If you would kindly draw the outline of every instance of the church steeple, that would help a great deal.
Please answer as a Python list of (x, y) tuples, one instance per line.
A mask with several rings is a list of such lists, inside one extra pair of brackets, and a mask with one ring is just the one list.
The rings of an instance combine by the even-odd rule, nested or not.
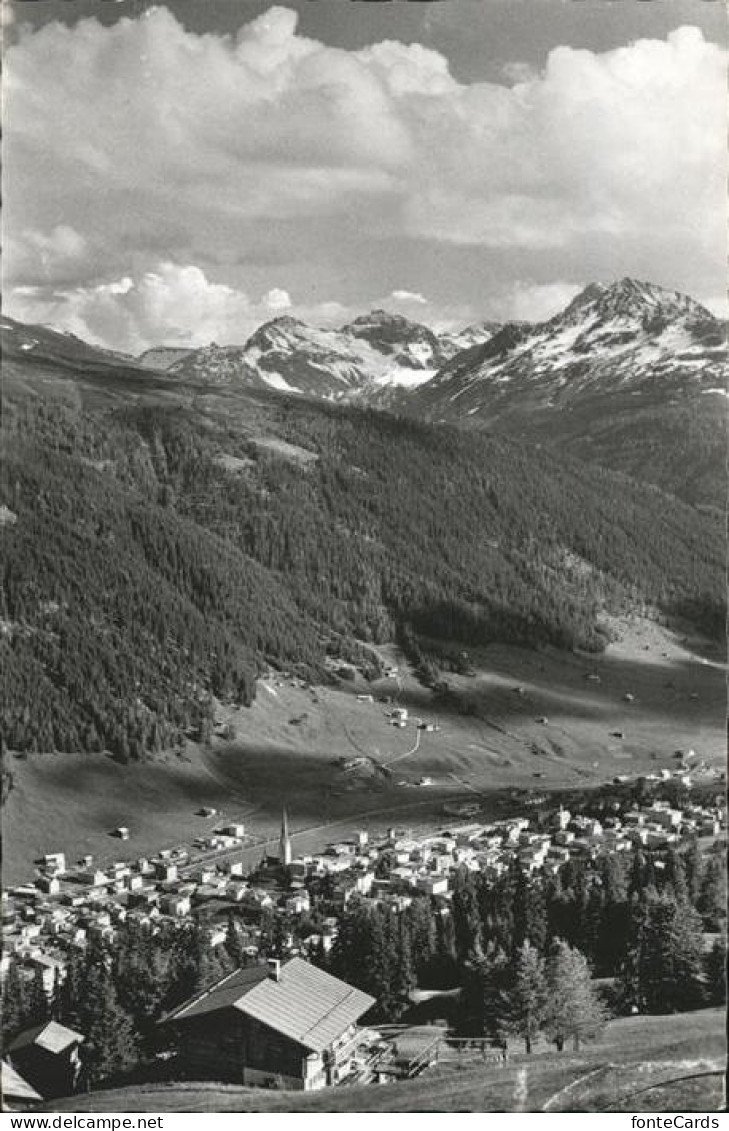
[(279, 861), (282, 865), (287, 866), (292, 862), (292, 851), (288, 825), (288, 819), (285, 805), (282, 809), (282, 814), (281, 829), (279, 843)]

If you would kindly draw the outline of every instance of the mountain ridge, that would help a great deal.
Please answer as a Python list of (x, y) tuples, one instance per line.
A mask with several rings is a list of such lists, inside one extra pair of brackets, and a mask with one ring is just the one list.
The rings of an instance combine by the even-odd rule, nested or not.
[(244, 388), (296, 398), (368, 405), (377, 410), (467, 429), (495, 432), (539, 444), (560, 445), (579, 459), (595, 462), (658, 485), (697, 505), (724, 505), (724, 414), (716, 410), (728, 388), (725, 325), (703, 306), (683, 293), (627, 277), (612, 283), (589, 283), (563, 310), (541, 322), (478, 323), (457, 332), (436, 333), (422, 324), (378, 308), (357, 317), (337, 329), (314, 328), (289, 313), (262, 323), (242, 346), (212, 344), (194, 349), (160, 345), (135, 359), (121, 357), (49, 330), (5, 321), (3, 336), (10, 339), (8, 353), (16, 361), (30, 353), (68, 365), (74, 358), (88, 365), (121, 365), (135, 384), (147, 380), (183, 388)]
[(579, 458), (597, 462), (657, 484), (695, 503), (721, 506), (724, 492), (724, 414), (716, 412), (717, 399), (727, 395), (728, 374), (725, 327), (710, 311), (686, 295), (627, 278), (610, 285), (590, 284), (562, 311), (546, 321), (529, 326), (506, 324), (486, 343), (455, 355), (427, 384), (407, 398), (399, 396), (393, 409), (434, 422), (446, 422), (470, 429), (482, 429), (550, 445), (561, 445)]

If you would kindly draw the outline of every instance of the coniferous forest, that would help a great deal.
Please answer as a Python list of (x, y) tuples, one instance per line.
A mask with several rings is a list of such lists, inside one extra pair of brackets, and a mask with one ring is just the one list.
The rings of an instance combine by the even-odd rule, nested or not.
[(415, 423), (371, 411), (227, 390), (213, 395), (129, 396), (104, 380), (69, 397), (29, 390), (27, 379), (7, 384), (4, 427), (2, 647), (4, 743), (17, 751), (109, 750), (125, 760), (172, 744), (182, 733), (206, 735), (214, 697), (250, 704), (257, 675), (267, 663), (322, 680), (326, 655), (353, 660), (372, 673), (377, 665), (366, 644), (398, 638), (429, 673), (456, 648), (499, 641), (600, 651), (608, 641), (600, 614), (648, 607), (660, 615), (682, 615), (713, 636), (724, 631), (723, 546), (717, 519), (653, 488), (608, 471), (563, 460), (519, 442)]

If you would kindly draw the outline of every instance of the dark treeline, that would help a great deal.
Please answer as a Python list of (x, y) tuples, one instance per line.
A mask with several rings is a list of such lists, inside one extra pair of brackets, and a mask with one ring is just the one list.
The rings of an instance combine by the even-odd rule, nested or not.
[[(321, 679), (326, 652), (367, 662), (362, 644), (401, 637), (416, 658), (423, 641), (436, 658), (461, 645), (474, 646), (495, 640), (599, 650), (607, 643), (599, 613), (649, 604), (669, 612), (691, 613), (707, 630), (723, 626), (722, 542), (713, 518), (623, 477), (560, 461), (510, 441), (420, 425), (368, 412), (299, 403), (237, 404), (218, 419), (176, 408), (126, 408), (92, 414), (55, 402), (8, 397), (2, 500), (15, 517), (4, 524), (3, 624), (4, 734), (7, 746), (19, 750), (110, 750), (125, 758), (166, 746), (187, 729), (205, 733), (213, 695), (250, 703), (262, 663), (269, 662)], [(306, 464), (266, 451), (255, 440), (262, 434), (300, 445), (319, 458)], [(222, 455), (240, 460), (234, 473), (224, 468)]]

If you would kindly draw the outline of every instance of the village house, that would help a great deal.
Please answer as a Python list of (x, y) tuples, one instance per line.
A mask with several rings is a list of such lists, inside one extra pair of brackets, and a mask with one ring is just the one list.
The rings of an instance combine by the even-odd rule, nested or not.
[(661, 807), (652, 809), (650, 813), (650, 820), (663, 828), (674, 829), (679, 827), (682, 821), (682, 815), (680, 811), (674, 809)]
[(155, 874), (156, 878), (161, 881), (168, 882), (177, 880), (178, 876), (178, 868), (177, 864), (165, 859), (153, 862)]
[(50, 999), (58, 982), (62, 982), (66, 976), (67, 963), (64, 959), (46, 954), (42, 954), (30, 959), (28, 964), (34, 972), (40, 969), (43, 988), (46, 995)]
[(357, 893), (365, 895), (369, 893), (372, 889), (375, 878), (374, 872), (367, 871), (355, 876), (354, 881), (354, 887)]
[(66, 872), (66, 861), (64, 852), (45, 854), (42, 859), (42, 864), (45, 870), (49, 872), (62, 874)]
[(160, 908), (164, 914), (177, 918), (183, 917), (191, 913), (191, 901), (189, 895), (170, 894), (162, 897), (160, 901)]
[(278, 1086), (298, 1090), (313, 1090), (341, 1082), (352, 1072), (358, 1020), (374, 1003), (374, 999), (298, 957), (285, 962), (236, 970), (208, 990), (186, 1002), (165, 1018), (164, 1023), (173, 1027), (179, 1041), (182, 1061), (197, 1078), (222, 1079), (250, 1086)]
[(61, 884), (57, 875), (53, 874), (39, 876), (36, 880), (35, 884), (39, 891), (52, 896), (59, 895), (61, 890)]
[(308, 891), (300, 891), (290, 896), (285, 900), (284, 905), (285, 910), (288, 914), (299, 915), (310, 912), (310, 899)]
[(215, 832), (236, 839), (242, 839), (245, 834), (245, 826), (241, 823), (234, 823), (222, 827)]
[(418, 876), (416, 880), (416, 885), (418, 890), (428, 895), (432, 896), (440, 894), (444, 894), (448, 891), (449, 883), (448, 876), (433, 874)]
[(87, 870), (81, 870), (75, 874), (74, 879), (76, 883), (86, 885), (92, 888), (97, 888), (102, 887), (109, 883), (109, 878), (106, 873), (98, 869), (91, 868)]
[(222, 862), (220, 866), (221, 870), (229, 876), (232, 877), (242, 877), (245, 872), (244, 864), (241, 860), (236, 862)]

